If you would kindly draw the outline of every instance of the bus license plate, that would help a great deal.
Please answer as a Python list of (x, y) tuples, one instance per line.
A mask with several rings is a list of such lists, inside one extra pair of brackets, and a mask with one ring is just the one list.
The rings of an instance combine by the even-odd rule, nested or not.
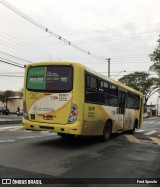
[(43, 115), (43, 119), (46, 120), (53, 120), (53, 116), (49, 115)]

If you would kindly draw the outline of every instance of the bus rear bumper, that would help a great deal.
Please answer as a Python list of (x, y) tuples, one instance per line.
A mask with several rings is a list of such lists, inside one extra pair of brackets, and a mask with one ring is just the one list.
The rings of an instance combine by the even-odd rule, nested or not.
[(82, 121), (78, 121), (73, 124), (57, 124), (43, 123), (27, 120), (23, 118), (22, 121), (22, 127), (27, 130), (42, 131), (47, 131), (61, 133), (77, 135), (81, 135), (82, 133)]

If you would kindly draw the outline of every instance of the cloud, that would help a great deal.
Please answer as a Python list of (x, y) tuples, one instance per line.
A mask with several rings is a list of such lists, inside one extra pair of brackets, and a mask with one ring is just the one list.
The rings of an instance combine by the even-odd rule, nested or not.
[[(104, 58), (111, 57), (111, 71), (118, 73), (123, 70), (130, 71), (148, 69), (150, 65), (149, 59), (146, 57), (154, 50), (159, 33), (160, 24), (159, 10), (160, 4), (160, 0), (118, 0), (56, 0), (26, 0), (7, 0), (9, 2), (39, 23), (45, 26), (57, 34), (59, 34), (72, 42), (72, 41), (78, 46), (99, 56), (103, 56)], [(73, 60), (85, 64), (91, 68), (101, 71), (107, 70), (107, 66), (104, 60), (100, 61), (89, 56), (59, 41), (42, 30), (41, 30), (17, 15), (7, 8), (0, 4), (0, 8), (2, 19), (1, 18), (0, 40), (0, 50), (19, 57), (32, 61), (43, 61), (53, 59)], [(16, 68), (11, 67), (3, 64), (0, 73), (1, 73), (7, 68), (7, 72), (17, 72)], [(1, 84), (3, 91), (10, 86), (4, 83), (4, 78)], [(19, 86), (16, 86), (17, 90), (22, 87), (21, 83)], [(4, 33), (7, 34), (8, 39), (4, 38)], [(127, 65), (126, 61), (133, 62)], [(114, 57), (121, 56), (118, 60)], [(119, 61), (118, 65), (113, 63)], [(141, 57), (137, 58), (137, 55), (141, 55)]]

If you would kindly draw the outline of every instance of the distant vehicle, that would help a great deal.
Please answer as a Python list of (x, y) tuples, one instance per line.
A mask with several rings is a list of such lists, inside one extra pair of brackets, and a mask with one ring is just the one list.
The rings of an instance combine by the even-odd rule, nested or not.
[(8, 115), (9, 113), (9, 109), (5, 107), (0, 107), (0, 114), (5, 115), (3, 114)]
[(149, 114), (148, 113), (144, 113), (143, 116), (143, 118), (149, 118)]

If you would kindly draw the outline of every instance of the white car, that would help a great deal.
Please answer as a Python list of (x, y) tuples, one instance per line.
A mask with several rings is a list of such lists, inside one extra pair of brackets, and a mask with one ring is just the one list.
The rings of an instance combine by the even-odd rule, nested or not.
[(144, 113), (143, 116), (143, 118), (149, 118), (149, 117), (148, 113)]

